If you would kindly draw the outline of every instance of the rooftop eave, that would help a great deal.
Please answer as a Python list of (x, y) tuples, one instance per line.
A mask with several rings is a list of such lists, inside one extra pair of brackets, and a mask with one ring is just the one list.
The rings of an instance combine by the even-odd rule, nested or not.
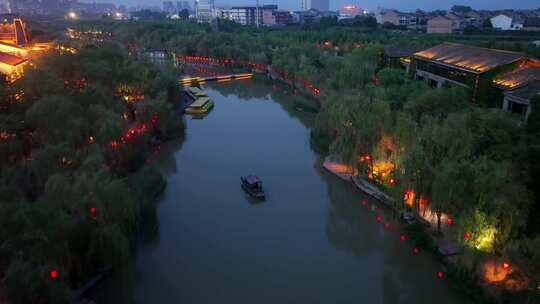
[(441, 65), (452, 68), (479, 75), (484, 73), (488, 71), (483, 72), (475, 70), (469, 69), (462, 67), (444, 63), (439, 61), (416, 55), (413, 55), (414, 58), (422, 60), (427, 61)]
[(479, 75), (486, 73), (501, 66), (511, 64), (521, 60), (521, 58), (512, 61), (505, 64), (498, 65), (484, 71), (471, 69), (464, 67), (454, 65), (435, 60), (420, 56), (416, 55), (413, 55), (414, 58), (417, 59), (428, 61), (445, 66), (452, 68)]

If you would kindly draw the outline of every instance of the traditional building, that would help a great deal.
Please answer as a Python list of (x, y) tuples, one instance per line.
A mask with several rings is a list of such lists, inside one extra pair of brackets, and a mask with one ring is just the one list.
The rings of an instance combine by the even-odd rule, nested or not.
[(425, 47), (419, 46), (412, 46), (390, 45), (384, 46), (383, 65), (392, 68), (401, 68), (409, 71), (410, 66), (413, 54), (421, 50), (425, 49)]
[(4, 74), (7, 78), (7, 80), (11, 82), (19, 78), (23, 73), (25, 68), (28, 63), (28, 60), (8, 53), (0, 52), (0, 73)]
[(453, 43), (444, 43), (423, 51), (418, 52), (413, 55), (413, 63), (411, 68), (415, 75), (416, 79), (425, 81), (430, 85), (436, 87), (441, 87), (446, 84), (461, 86), (471, 90), (472, 101), (492, 106), (500, 106), (501, 91), (493, 86), (493, 80), (501, 73), (515, 69), (526, 60), (523, 53), (483, 48)]
[(0, 17), (0, 42), (21, 46), (28, 44), (28, 37), (26, 31), (26, 26), (22, 19), (16, 17), (12, 15), (5, 15), (2, 17)]
[(517, 89), (504, 92), (503, 110), (509, 112), (519, 115), (522, 121), (527, 121), (528, 118), (531, 112), (531, 108), (530, 103), (533, 98), (540, 95), (540, 81), (536, 81), (526, 86)]
[(534, 59), (530, 59), (522, 62), (516, 69), (500, 75), (493, 80), (493, 85), (498, 88), (504, 90), (504, 95), (503, 110), (510, 112), (519, 114), (522, 120), (526, 121), (530, 113), (530, 99), (540, 93), (540, 60)]

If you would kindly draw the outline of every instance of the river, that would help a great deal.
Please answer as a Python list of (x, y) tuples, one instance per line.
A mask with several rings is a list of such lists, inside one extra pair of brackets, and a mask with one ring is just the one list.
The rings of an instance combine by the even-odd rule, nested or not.
[[(93, 299), (98, 303), (180, 303), (192, 304), (217, 303), (435, 303), (465, 303), (460, 295), (449, 287), (449, 282), (436, 276), (442, 268), (429, 253), (413, 253), (411, 245), (400, 240), (399, 224), (389, 219), (390, 229), (375, 220), (377, 213), (390, 218), (376, 203), (351, 186), (321, 169), (321, 157), (311, 148), (308, 129), (313, 120), (313, 114), (294, 111), (293, 97), (286, 96), (286, 87), (273, 85), (261, 80), (252, 81), (208, 84), (205, 91), (216, 103), (215, 109), (204, 119), (186, 119), (186, 136), (182, 143), (171, 143), (163, 147), (158, 162), (166, 173), (168, 185), (157, 212), (159, 227), (155, 240), (139, 245), (133, 266), (101, 283)], [(240, 187), (239, 177), (251, 173), (262, 177), (267, 194), (267, 200), (259, 204), (247, 197)], [(369, 200), (366, 207), (359, 203), (363, 199)]]

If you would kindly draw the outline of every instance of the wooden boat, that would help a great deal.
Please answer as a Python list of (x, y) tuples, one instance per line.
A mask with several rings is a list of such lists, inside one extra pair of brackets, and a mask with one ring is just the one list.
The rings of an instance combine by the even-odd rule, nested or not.
[(211, 110), (214, 106), (214, 103), (207, 97), (200, 97), (194, 102), (186, 108), (185, 112), (189, 114), (205, 114)]
[(196, 100), (199, 98), (204, 97), (208, 97), (200, 88), (196, 87), (189, 87), (186, 89), (186, 93), (191, 97)]
[(255, 198), (260, 199), (265, 199), (265, 194), (262, 188), (262, 182), (259, 178), (259, 177), (252, 175), (248, 175), (248, 176), (239, 178), (241, 179), (241, 185), (244, 190), (245, 191), (250, 195)]

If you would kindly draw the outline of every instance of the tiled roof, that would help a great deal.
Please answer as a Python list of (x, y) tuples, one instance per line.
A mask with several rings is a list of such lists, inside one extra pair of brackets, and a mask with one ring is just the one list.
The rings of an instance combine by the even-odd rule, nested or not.
[(515, 97), (526, 100), (530, 100), (532, 98), (537, 95), (540, 95), (540, 81), (535, 81), (521, 88), (506, 92), (505, 95), (507, 95)]
[(513, 89), (521, 87), (531, 82), (536, 80), (540, 80), (540, 60), (531, 59), (521, 64), (518, 68), (514, 70), (497, 77), (493, 80), (493, 84), (504, 89)]
[(21, 58), (17, 56), (12, 55), (8, 53), (0, 52), (0, 62), (6, 64), (13, 66), (16, 66), (28, 60)]
[(421, 50), (424, 50), (426, 47), (412, 45), (387, 45), (384, 47), (385, 53), (388, 57), (401, 57), (410, 56), (415, 53)]
[(517, 61), (523, 58), (524, 54), (516, 52), (484, 48), (472, 46), (453, 43), (444, 43), (429, 49), (415, 53), (414, 56), (420, 59), (428, 60), (442, 64), (465, 70), (475, 73), (484, 73), (497, 67), (509, 64)]

